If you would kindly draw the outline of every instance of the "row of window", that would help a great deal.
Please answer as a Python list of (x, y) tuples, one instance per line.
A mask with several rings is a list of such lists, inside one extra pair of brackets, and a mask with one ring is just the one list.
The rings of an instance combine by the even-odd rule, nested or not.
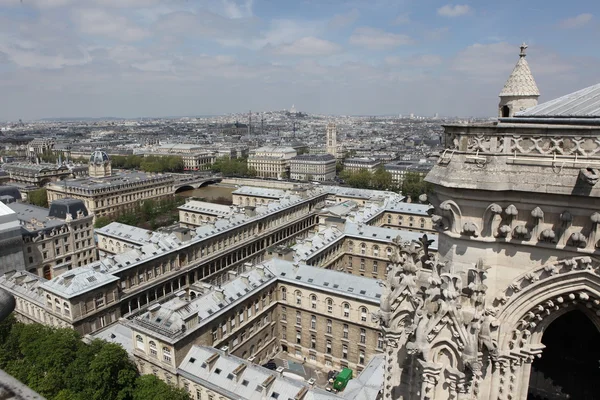
[[(154, 358), (158, 358), (158, 349), (156, 344), (153, 340), (149, 340), (148, 345), (148, 354)], [(168, 347), (164, 346), (162, 348), (162, 360), (168, 363), (172, 363), (172, 355), (171, 351)], [(144, 338), (140, 335), (136, 335), (136, 348), (141, 351), (146, 352)]]
[[(302, 307), (303, 305), (303, 296), (301, 291), (297, 290), (294, 293), (295, 305)], [(343, 302), (341, 305), (343, 316), (347, 318), (350, 317), (351, 308), (349, 303)], [(368, 309), (362, 305), (359, 309), (361, 321), (365, 322), (367, 321)], [(318, 298), (314, 293), (309, 296), (310, 300), (310, 305), (311, 309), (317, 309)], [(327, 313), (333, 313), (334, 304), (333, 299), (329, 298), (324, 299), (327, 306)], [(287, 301), (287, 291), (286, 287), (281, 287), (281, 301)], [(285, 312), (285, 307), (282, 307), (282, 312)]]

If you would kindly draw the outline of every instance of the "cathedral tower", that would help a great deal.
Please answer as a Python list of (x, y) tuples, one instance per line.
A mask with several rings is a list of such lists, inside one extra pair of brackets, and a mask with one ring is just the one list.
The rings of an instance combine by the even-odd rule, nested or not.
[(498, 117), (511, 117), (515, 114), (526, 109), (536, 106), (538, 103), (539, 91), (528, 64), (526, 60), (526, 52), (527, 46), (524, 42), (520, 48), (520, 57), (517, 63), (499, 95), (500, 99)]
[(328, 123), (326, 131), (326, 146), (327, 152), (337, 158), (337, 140), (336, 125), (333, 123)]

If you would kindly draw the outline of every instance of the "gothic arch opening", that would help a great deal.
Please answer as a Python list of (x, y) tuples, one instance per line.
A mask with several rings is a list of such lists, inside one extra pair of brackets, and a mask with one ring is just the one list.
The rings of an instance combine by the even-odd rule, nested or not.
[(506, 105), (504, 105), (501, 110), (502, 114), (502, 117), (506, 118), (510, 116), (510, 110), (508, 106)]
[(596, 381), (597, 380), (600, 357), (600, 332), (590, 319), (582, 312), (577, 309), (566, 313), (555, 320), (547, 327), (542, 337), (542, 343), (546, 346), (542, 353), (542, 357), (535, 360), (532, 365), (529, 384), (528, 399), (533, 400), (591, 399), (597, 397), (598, 389)]

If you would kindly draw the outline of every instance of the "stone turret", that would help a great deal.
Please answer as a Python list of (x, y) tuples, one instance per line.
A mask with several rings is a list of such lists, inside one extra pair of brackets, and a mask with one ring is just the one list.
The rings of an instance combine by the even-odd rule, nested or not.
[(90, 156), (89, 169), (89, 176), (95, 178), (101, 178), (111, 176), (112, 172), (111, 163), (110, 159), (107, 153), (97, 148)]
[(498, 117), (512, 117), (516, 113), (535, 106), (538, 104), (539, 91), (528, 64), (526, 60), (526, 52), (527, 46), (524, 42), (520, 47), (520, 57), (517, 63), (499, 95), (500, 99)]

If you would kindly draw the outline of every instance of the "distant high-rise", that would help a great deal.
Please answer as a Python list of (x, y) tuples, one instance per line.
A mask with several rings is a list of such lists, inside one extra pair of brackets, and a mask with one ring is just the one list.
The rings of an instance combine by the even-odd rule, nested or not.
[(328, 123), (326, 130), (326, 144), (327, 152), (337, 158), (337, 138), (336, 125), (333, 123)]

